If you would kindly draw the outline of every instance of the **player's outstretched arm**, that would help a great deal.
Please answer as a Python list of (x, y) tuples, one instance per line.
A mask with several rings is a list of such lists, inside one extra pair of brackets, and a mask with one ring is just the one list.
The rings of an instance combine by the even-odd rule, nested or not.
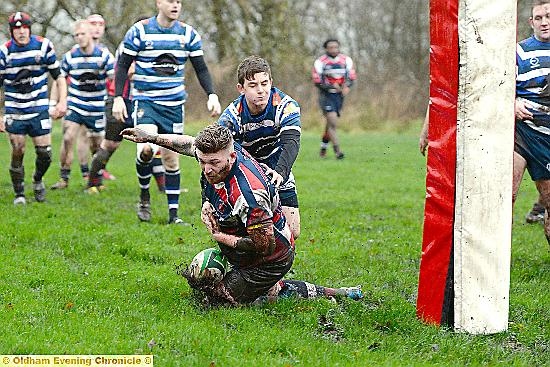
[(193, 157), (195, 156), (194, 137), (188, 135), (166, 134), (158, 134), (149, 132), (139, 128), (126, 128), (120, 134), (126, 139), (138, 143), (152, 143), (181, 154)]

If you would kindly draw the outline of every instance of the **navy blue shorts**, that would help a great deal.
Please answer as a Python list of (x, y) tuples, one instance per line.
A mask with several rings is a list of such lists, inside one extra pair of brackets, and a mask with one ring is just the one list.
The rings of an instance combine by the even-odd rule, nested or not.
[(109, 96), (105, 102), (105, 114), (106, 118), (105, 137), (106, 140), (118, 142), (122, 141), (123, 137), (119, 133), (126, 128), (130, 128), (134, 126), (131, 114), (132, 114), (132, 102), (125, 98), (124, 99), (128, 115), (127, 119), (124, 123), (119, 121), (114, 117), (112, 113), (113, 101), (114, 97)]
[(69, 108), (64, 118), (64, 120), (73, 122), (82, 125), (86, 126), (87, 129), (94, 132), (100, 132), (104, 131), (106, 122), (105, 116), (104, 112), (100, 117), (94, 116), (85, 116), (81, 114), (70, 108)]
[(133, 102), (134, 106), (133, 111), (134, 125), (147, 124), (157, 125), (159, 134), (184, 134), (184, 104), (173, 106), (166, 106), (155, 103), (152, 101), (136, 100)]
[(527, 164), (527, 169), (533, 181), (544, 180), (550, 179), (550, 135), (545, 134), (530, 127), (523, 121), (516, 121), (515, 126), (515, 145), (514, 150), (526, 160)]
[(6, 115), (5, 117), (6, 131), (11, 134), (25, 135), (29, 135), (30, 137), (34, 137), (46, 135), (51, 133), (52, 124), (51, 119), (47, 110), (42, 112), (37, 116), (31, 119), (27, 120), (18, 120), (13, 118), (13, 115)]
[(319, 99), (319, 104), (321, 108), (324, 113), (332, 112), (336, 112), (339, 117), (340, 115), (340, 111), (343, 105), (343, 95), (340, 93), (334, 93), (320, 92)]

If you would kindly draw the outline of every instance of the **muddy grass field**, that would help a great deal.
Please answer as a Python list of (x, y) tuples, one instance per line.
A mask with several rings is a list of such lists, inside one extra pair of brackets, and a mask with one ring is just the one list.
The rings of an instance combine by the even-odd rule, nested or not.
[[(514, 217), (509, 332), (488, 336), (470, 336), (422, 324), (414, 317), (423, 220), (425, 160), (417, 151), (417, 125), (409, 130), (389, 133), (349, 133), (341, 136), (346, 158), (338, 162), (331, 154), (323, 161), (318, 156), (318, 134), (304, 132), (300, 154), (294, 170), (298, 185), (303, 234), (297, 242), (297, 256), (289, 277), (329, 286), (362, 285), (366, 297), (358, 302), (347, 300), (286, 300), (262, 307), (229, 309), (203, 309), (194, 299), (186, 282), (175, 271), (175, 265), (191, 260), (198, 251), (214, 245), (200, 222), (199, 167), (193, 159), (181, 157), (183, 184), (189, 191), (180, 198), (180, 215), (193, 226), (187, 227), (167, 226), (166, 197), (152, 190), (153, 220), (150, 224), (139, 223), (134, 212), (139, 195), (134, 166), (134, 145), (125, 141), (108, 168), (116, 177), (100, 195), (90, 196), (82, 192), (84, 187), (75, 161), (69, 188), (62, 192), (48, 191), (47, 203), (40, 204), (30, 200), (26, 207), (14, 207), (9, 174), (9, 145), (5, 136), (0, 134), (0, 155), (4, 157), (0, 177), (0, 354), (153, 354), (156, 366), (255, 366), (464, 365), (541, 366), (550, 361), (550, 296), (548, 292), (550, 273), (550, 251), (539, 225), (524, 225), (523, 217), (536, 197), (533, 183), (524, 181)], [(54, 161), (45, 179), (48, 186), (57, 181), (60, 128), (55, 125)], [(35, 153), (29, 140), (25, 163), (29, 193)], [(191, 126), (188, 132), (196, 132), (199, 126)]]

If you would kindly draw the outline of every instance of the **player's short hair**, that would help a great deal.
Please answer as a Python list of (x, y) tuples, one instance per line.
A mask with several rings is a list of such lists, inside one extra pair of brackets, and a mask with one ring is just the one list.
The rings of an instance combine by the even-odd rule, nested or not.
[(546, 4), (550, 4), (550, 0), (532, 0), (531, 9), (532, 11), (535, 6), (537, 6)]
[(80, 19), (75, 22), (73, 28), (75, 31), (80, 28), (83, 27), (89, 30), (91, 29), (90, 26), (90, 24), (88, 20)]
[(253, 55), (247, 57), (243, 60), (242, 60), (237, 69), (237, 78), (239, 84), (244, 85), (245, 80), (249, 80), (253, 79), (255, 74), (264, 72), (268, 74), (269, 78), (271, 78), (271, 69), (269, 63), (264, 59), (258, 56)]
[(330, 38), (326, 40), (323, 44), (323, 48), (327, 48), (329, 43), (334, 42), (336, 42), (340, 47), (340, 43), (338, 39), (334, 38)]
[(203, 153), (216, 153), (224, 149), (233, 147), (233, 138), (231, 133), (229, 129), (223, 126), (217, 124), (213, 124), (206, 127), (201, 131), (198, 134), (195, 139), (195, 147)]
[(97, 14), (92, 14), (87, 17), (86, 20), (91, 23), (94, 23), (105, 24), (105, 21), (101, 14), (99, 14), (95, 13)]

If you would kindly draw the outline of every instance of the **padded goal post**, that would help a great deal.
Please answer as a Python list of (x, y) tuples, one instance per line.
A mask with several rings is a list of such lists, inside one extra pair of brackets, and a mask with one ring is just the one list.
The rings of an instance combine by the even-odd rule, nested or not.
[(429, 145), (427, 166), (425, 216), (417, 302), (417, 315), (426, 322), (450, 326), (456, 330), (474, 333), (493, 333), (506, 330), (508, 325), (511, 232), (512, 214), (512, 172), (514, 125), (516, 25), (516, 0), (430, 0), (430, 72)]

